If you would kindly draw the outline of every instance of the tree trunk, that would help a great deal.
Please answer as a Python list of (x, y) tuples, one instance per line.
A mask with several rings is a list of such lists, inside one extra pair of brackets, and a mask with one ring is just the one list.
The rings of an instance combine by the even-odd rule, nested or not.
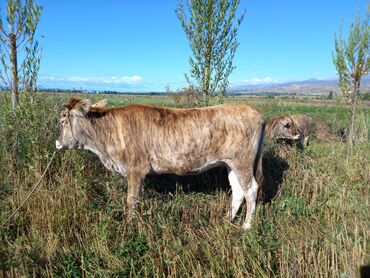
[(210, 88), (211, 70), (212, 52), (212, 34), (211, 30), (207, 30), (207, 36), (205, 58), (205, 65), (204, 76), (202, 92), (203, 94), (203, 102), (204, 106), (208, 106), (209, 102)]
[(224, 102), (224, 98), (226, 94), (225, 95), (225, 91), (221, 90), (220, 89), (217, 95), (218, 102), (219, 104), (223, 104)]
[(19, 99), (18, 82), (18, 78), (17, 57), (17, 53), (16, 36), (13, 32), (9, 35), (10, 47), (10, 52), (11, 72), (11, 85), (12, 97), (12, 101), (13, 115), (14, 113), (15, 115), (17, 106), (19, 106)]
[(355, 81), (354, 84), (354, 90), (353, 95), (351, 99), (351, 115), (350, 126), (349, 130), (348, 139), (349, 149), (352, 149), (352, 147), (356, 142), (356, 132), (355, 119), (357, 104), (357, 100), (359, 93), (360, 83), (359, 81)]
[(203, 98), (203, 104), (204, 106), (208, 106), (209, 98), (209, 67), (211, 66), (206, 65), (205, 70), (203, 84), (202, 92)]

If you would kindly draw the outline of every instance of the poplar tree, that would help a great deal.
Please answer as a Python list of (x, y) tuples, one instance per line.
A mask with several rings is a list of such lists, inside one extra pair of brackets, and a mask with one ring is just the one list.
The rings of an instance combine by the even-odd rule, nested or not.
[(190, 77), (185, 73), (186, 80), (191, 84), (194, 79), (195, 85), (201, 93), (203, 100), (203, 105), (208, 105), (210, 96), (217, 94), (219, 102), (222, 103), (229, 83), (228, 78), (231, 73), (235, 68), (233, 65), (233, 59), (239, 44), (236, 39), (239, 27), (244, 18), (245, 12), (236, 20), (235, 15), (240, 0), (188, 0), (185, 8), (182, 0), (178, 0), (176, 14), (188, 39), (192, 53), (192, 55), (189, 59), (190, 67)]
[[(34, 89), (41, 56), (41, 51), (38, 43), (35, 39), (35, 32), (41, 16), (42, 7), (38, 5), (32, 0), (8, 0), (5, 15), (1, 12), (0, 19), (0, 39), (1, 45), (0, 52), (3, 69), (0, 73), (0, 77), (5, 85), (11, 88), (13, 113), (15, 113), (16, 109), (19, 104), (19, 82), (22, 81), (24, 89), (28, 89), (32, 86), (31, 90)], [(18, 66), (18, 62), (19, 56), (23, 57), (21, 65), (21, 70), (24, 75), (20, 78)], [(5, 26), (3, 20), (7, 23)]]
[(364, 19), (362, 21), (360, 11), (358, 13), (355, 20), (351, 23), (348, 38), (343, 40), (342, 35), (343, 27), (341, 23), (339, 37), (335, 33), (334, 38), (335, 50), (332, 54), (334, 64), (338, 73), (339, 79), (338, 85), (345, 96), (351, 100), (351, 114), (350, 125), (348, 135), (348, 142), (350, 149), (356, 140), (355, 131), (355, 121), (356, 109), (358, 105), (358, 99), (360, 92), (361, 79), (369, 73), (370, 67), (370, 28), (369, 24), (370, 12), (370, 3), (367, 8), (367, 12)]

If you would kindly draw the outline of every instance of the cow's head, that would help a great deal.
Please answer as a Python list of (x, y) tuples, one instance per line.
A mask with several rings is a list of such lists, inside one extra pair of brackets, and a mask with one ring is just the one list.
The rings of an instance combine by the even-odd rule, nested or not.
[(63, 105), (65, 109), (61, 114), (60, 122), (61, 126), (61, 133), (59, 139), (55, 143), (57, 149), (70, 148), (68, 149), (77, 148), (82, 148), (83, 145), (80, 139), (81, 135), (81, 129), (83, 129), (85, 121), (83, 121), (87, 119), (90, 112), (96, 112), (97, 109), (105, 108), (106, 104), (106, 100), (101, 101), (93, 105), (89, 99), (81, 100), (74, 98), (70, 98), (68, 102)]
[(280, 116), (274, 117), (269, 119), (267, 123), (267, 129), (268, 137), (271, 139), (283, 139), (296, 140), (300, 138), (300, 133), (292, 117), (288, 115), (282, 115), (284, 116)]

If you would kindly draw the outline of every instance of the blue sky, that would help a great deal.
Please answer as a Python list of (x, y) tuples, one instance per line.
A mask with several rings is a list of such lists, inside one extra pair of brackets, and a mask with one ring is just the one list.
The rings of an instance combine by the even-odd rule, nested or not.
[[(38, 0), (44, 7), (37, 33), (42, 35), (43, 58), (41, 63), (39, 83), (43, 86), (66, 88), (78, 88), (102, 90), (141, 91), (164, 91), (164, 86), (169, 85), (173, 90), (186, 85), (184, 74), (189, 69), (188, 60), (190, 53), (187, 40), (179, 22), (175, 15), (176, 0), (137, 0), (133, 1), (123, 0), (66, 0), (60, 1)], [(246, 17), (239, 30), (238, 40), (240, 44), (234, 59), (235, 70), (229, 78), (232, 85), (270, 83), (314, 78), (323, 79), (335, 77), (336, 73), (332, 62), (331, 53), (333, 49), (333, 33), (338, 31), (342, 17), (346, 28), (354, 17), (359, 7), (365, 12), (368, 1), (344, 0), (241, 0), (238, 15), (246, 9)], [(5, 1), (1, 0), (2, 12)]]

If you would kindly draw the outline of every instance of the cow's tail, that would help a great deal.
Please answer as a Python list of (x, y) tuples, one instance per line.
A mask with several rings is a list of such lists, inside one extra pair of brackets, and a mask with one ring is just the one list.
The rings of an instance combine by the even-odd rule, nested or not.
[(258, 150), (257, 153), (255, 160), (254, 169), (254, 176), (259, 186), (258, 195), (258, 199), (263, 200), (264, 200), (263, 184), (264, 180), (263, 172), (262, 159), (263, 147), (263, 143), (265, 132), (266, 123), (267, 122), (263, 121), (261, 128), (259, 132)]

